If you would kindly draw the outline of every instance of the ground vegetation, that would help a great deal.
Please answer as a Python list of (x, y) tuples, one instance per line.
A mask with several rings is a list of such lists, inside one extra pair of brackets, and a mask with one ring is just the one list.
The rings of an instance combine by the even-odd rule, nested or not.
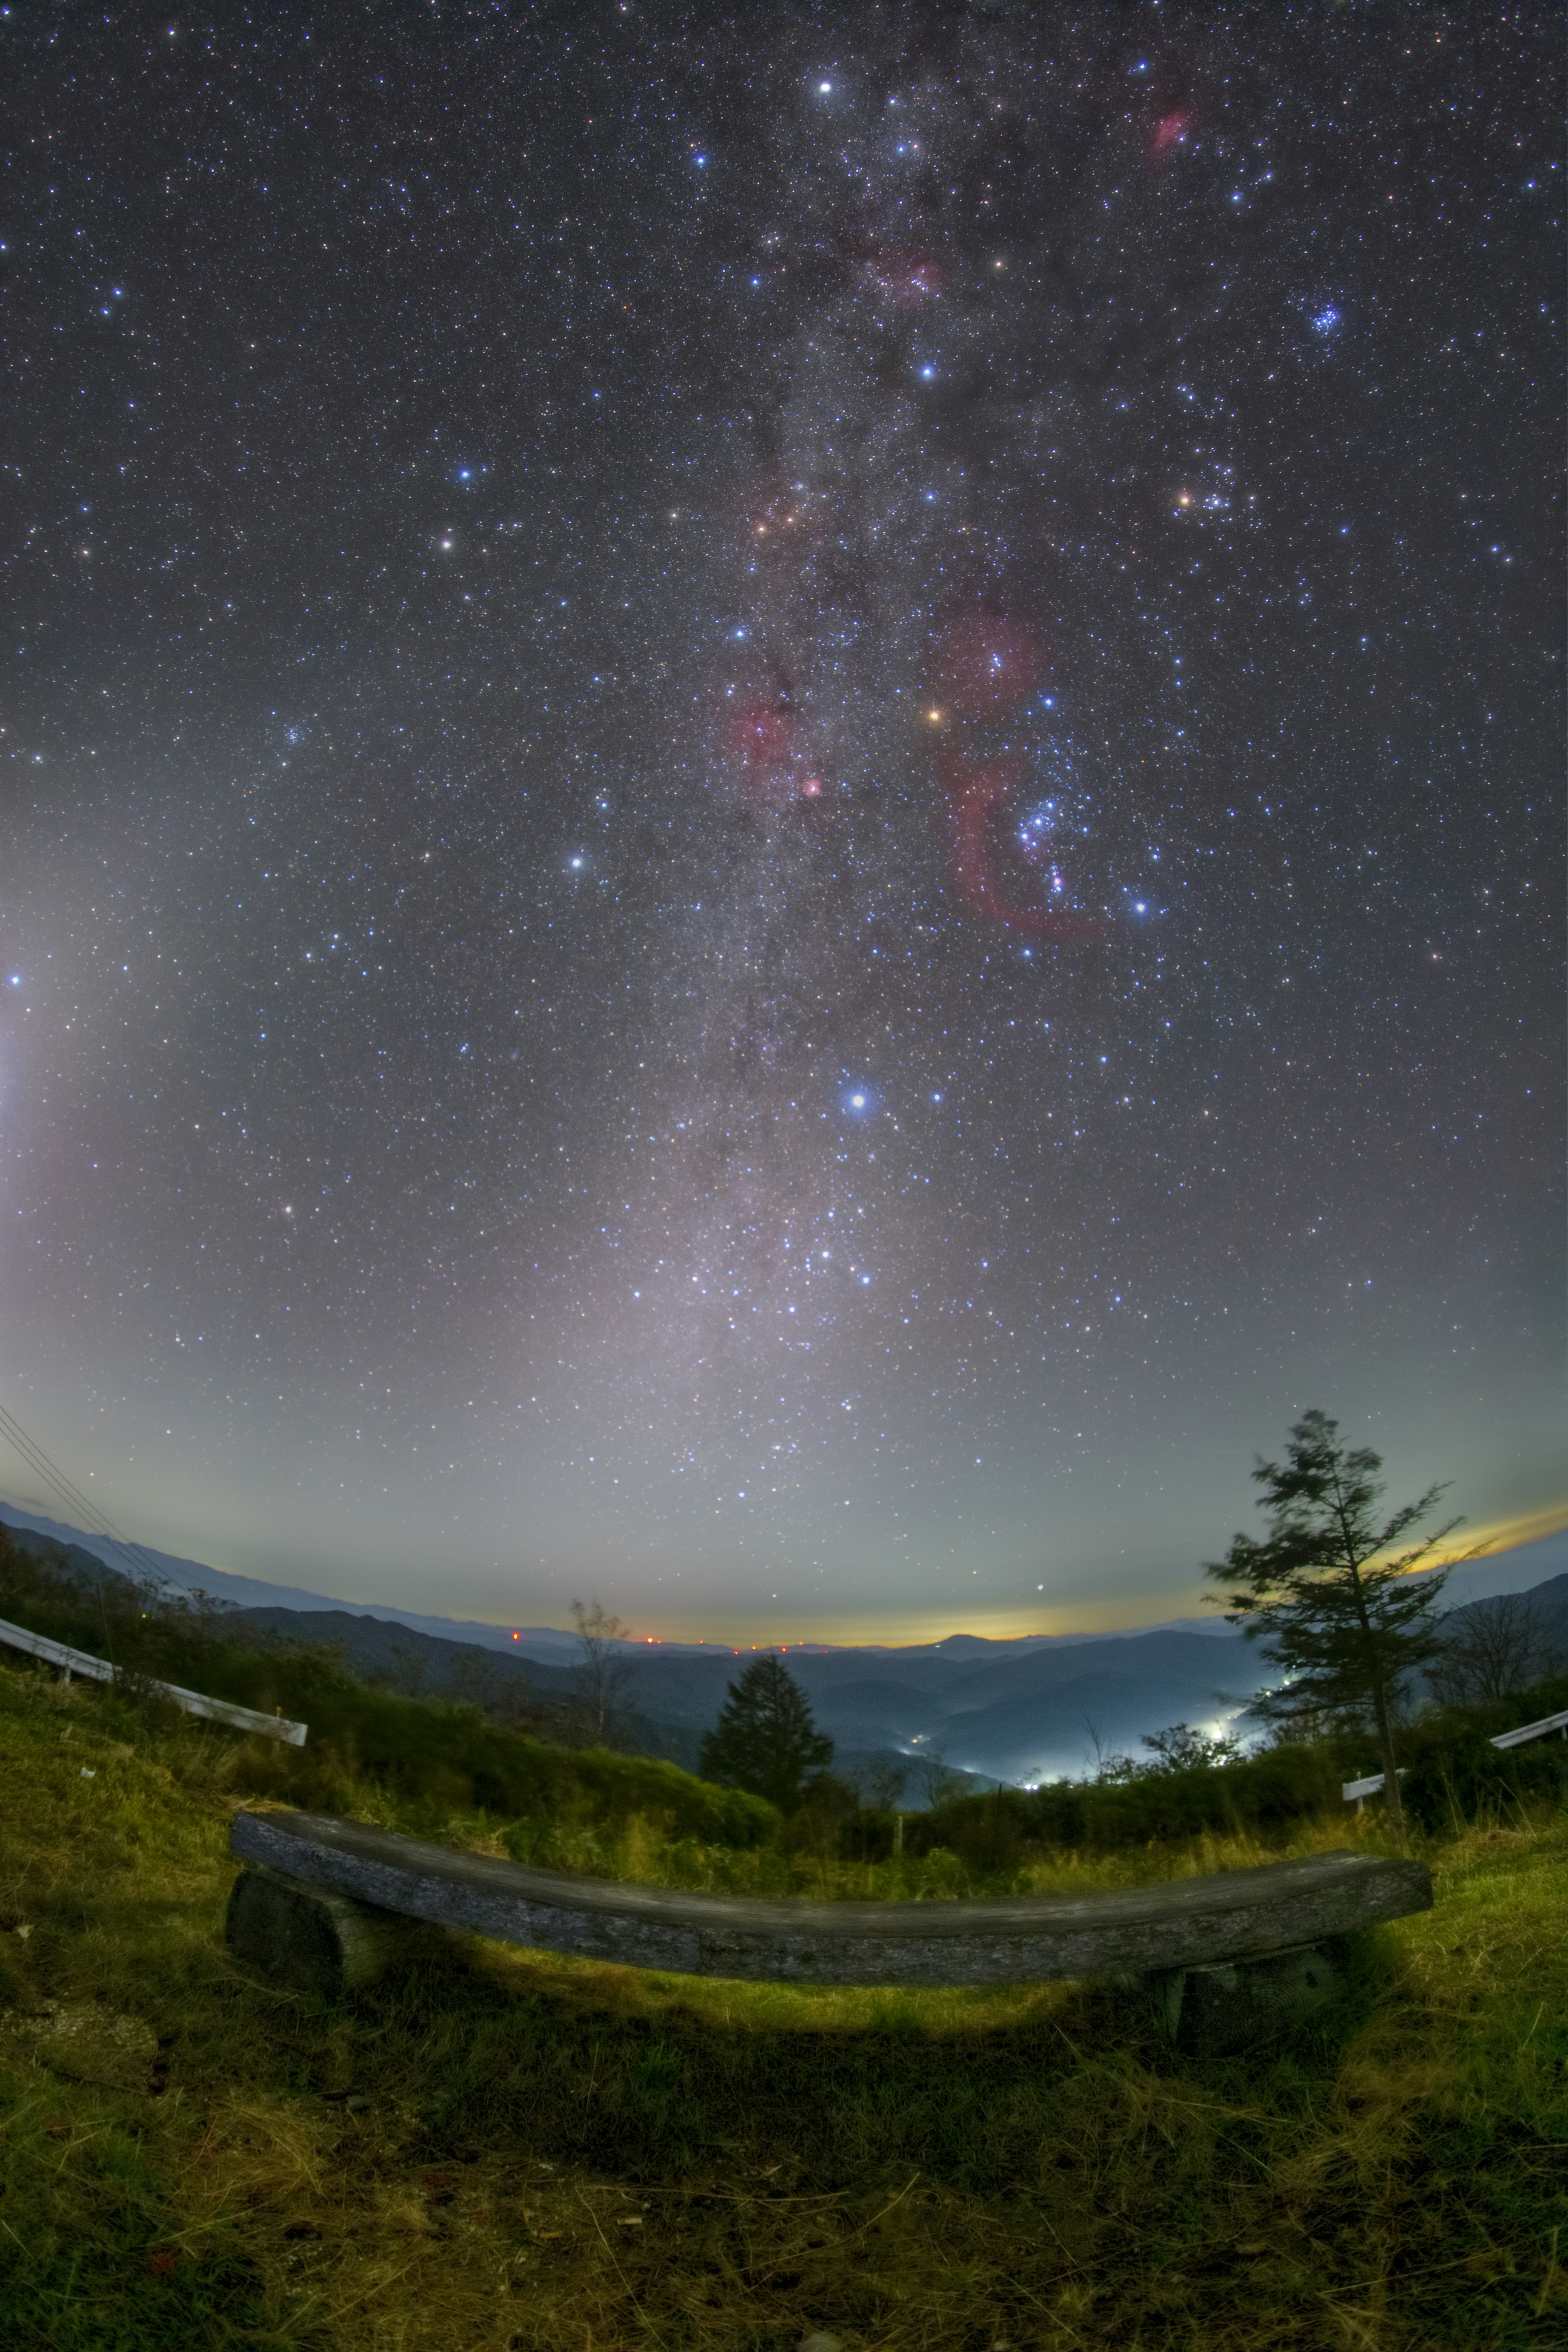
[[(342, 2009), (267, 1988), (224, 1948), (228, 1822), (248, 1742), (20, 1662), (0, 1671), (0, 2098), (5, 2103), (0, 2295), (15, 2341), (45, 2352), (362, 2352), (791, 2351), (816, 2335), (854, 2352), (925, 2352), (946, 2346), (1315, 2352), (1321, 2347), (1536, 2352), (1568, 2319), (1559, 2254), (1568, 2051), (1561, 1888), (1568, 1845), (1560, 1800), (1495, 1790), (1459, 1828), (1412, 1829), (1436, 1874), (1436, 1911), (1379, 1930), (1353, 1949), (1351, 1993), (1336, 2011), (1224, 2065), (1180, 2058), (1127, 1990), (1088, 1983), (929, 1994), (817, 1991), (656, 1977), (409, 1928), (404, 1966)], [(818, 1893), (1067, 1892), (1355, 1843), (1389, 1851), (1388, 1825), (1336, 1809), (1269, 1838), (1235, 1829), (1098, 1853), (1058, 1847), (989, 1864), (948, 1846), (880, 1865), (668, 1839), (652, 1819), (556, 1828), (552, 1853), (630, 1874), (723, 1886), (736, 1869), (816, 1872)], [(447, 1841), (495, 1852), (549, 1810), (510, 1823), (458, 1810), (439, 1828)], [(366, 1779), (349, 1792), (355, 1811), (398, 1815), (402, 1800)]]

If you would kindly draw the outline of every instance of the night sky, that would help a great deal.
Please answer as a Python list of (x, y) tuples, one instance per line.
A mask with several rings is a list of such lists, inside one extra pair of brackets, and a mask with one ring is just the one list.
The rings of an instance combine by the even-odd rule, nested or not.
[[(1177, 1613), (1249, 1509), (1251, 1461), (1312, 1403), (1386, 1454), (1397, 1500), (1442, 1477), (1476, 1529), (1506, 1536), (1563, 1520), (1562, 24), (1552, 9), (581, 7), (7, 13), (2, 24), (5, 705), (0, 740), (0, 1399), (128, 1534), (235, 1570), (450, 1613), (550, 1623), (591, 1592), (645, 1633), (758, 1639), (1085, 1628)], [(0, 1493), (40, 1499), (9, 1456)]]

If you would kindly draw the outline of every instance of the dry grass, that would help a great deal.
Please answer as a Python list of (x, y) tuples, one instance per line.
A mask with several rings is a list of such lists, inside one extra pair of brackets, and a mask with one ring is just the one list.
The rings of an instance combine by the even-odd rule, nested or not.
[[(321, 2352), (728, 2352), (835, 2338), (848, 2352), (991, 2352), (991, 2347), (1260, 2352), (1539, 2352), (1568, 2331), (1557, 2241), (1568, 2174), (1568, 1986), (1564, 1979), (1564, 1825), (1560, 1816), (1436, 1848), (1438, 1907), (1364, 1944), (1353, 1997), (1326, 2027), (1223, 2067), (1171, 2059), (1130, 1997), (1095, 1985), (931, 1994), (815, 1991), (665, 1979), (410, 1930), (406, 1969), (348, 2011), (265, 1990), (233, 1964), (220, 1939), (228, 1885), (223, 1738), (185, 1728), (146, 1735), (104, 1694), (67, 1697), (29, 1672), (0, 1672), (0, 1916), (14, 1924), (0, 1938), (0, 2084), (7, 2110), (0, 2239), (15, 2343), (71, 2352), (225, 2345)], [(1271, 1858), (1245, 1840), (1034, 1871), (1047, 1891)], [(1370, 1819), (1314, 1825), (1292, 1851), (1378, 1836)]]

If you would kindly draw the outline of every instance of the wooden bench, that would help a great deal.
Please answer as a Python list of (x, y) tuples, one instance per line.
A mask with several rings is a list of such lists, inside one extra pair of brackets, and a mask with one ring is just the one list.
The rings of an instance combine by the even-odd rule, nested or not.
[(230, 1847), (247, 1865), (231, 1894), (226, 1934), (236, 1954), (281, 1982), (336, 1998), (372, 1980), (391, 1959), (395, 1915), (522, 1946), (672, 1973), (814, 1986), (939, 1988), (1110, 1976), (1148, 1985), (1173, 2034), (1217, 2051), (1280, 2016), (1317, 2007), (1343, 1983), (1335, 1943), (1352, 1930), (1431, 1907), (1431, 1875), (1424, 1864), (1342, 1851), (1247, 1870), (1079, 1896), (910, 1903), (817, 1903), (723, 1897), (575, 1878), (437, 1846), (351, 1821), (275, 1809), (237, 1813)]

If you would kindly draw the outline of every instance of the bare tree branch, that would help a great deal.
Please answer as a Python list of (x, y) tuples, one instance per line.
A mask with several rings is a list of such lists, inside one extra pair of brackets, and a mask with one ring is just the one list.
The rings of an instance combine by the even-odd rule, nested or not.
[(1436, 1696), (1447, 1704), (1457, 1704), (1506, 1698), (1562, 1669), (1563, 1654), (1534, 1595), (1516, 1592), (1471, 1604), (1442, 1622), (1443, 1650), (1426, 1669), (1426, 1677)]

